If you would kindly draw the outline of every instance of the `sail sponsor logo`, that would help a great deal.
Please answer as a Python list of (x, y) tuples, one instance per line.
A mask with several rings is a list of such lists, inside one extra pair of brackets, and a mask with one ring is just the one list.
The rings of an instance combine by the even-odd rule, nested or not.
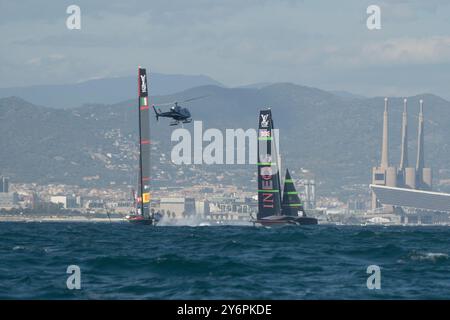
[(267, 180), (272, 178), (273, 172), (271, 165), (266, 167), (261, 167), (260, 172), (260, 174), (263, 178)]
[(273, 188), (272, 178), (273, 176), (273, 171), (271, 167), (262, 167), (260, 170), (260, 175), (262, 179), (261, 181), (262, 185), (261, 184), (261, 189), (266, 190), (272, 190)]
[(143, 203), (149, 203), (150, 201), (150, 193), (143, 193), (142, 196)]
[(273, 183), (271, 177), (270, 180), (264, 179), (268, 176), (262, 176), (263, 179), (262, 184), (262, 188), (263, 192), (265, 190), (272, 190), (273, 186)]
[(260, 130), (259, 131), (259, 137), (271, 137), (271, 132), (270, 130), (262, 129)]
[(274, 194), (272, 193), (262, 193), (263, 203), (263, 207), (266, 208), (274, 208)]
[(141, 93), (146, 93), (147, 91), (146, 79), (146, 75), (144, 74), (142, 75), (140, 75), (141, 81)]
[[(261, 167), (259, 172), (261, 179), (261, 188), (260, 193), (261, 191), (262, 204), (264, 208), (274, 208), (274, 204), (273, 175), (274, 171), (271, 165), (269, 166), (265, 166)], [(272, 158), (271, 155), (260, 156), (261, 162), (271, 163)]]
[[(265, 167), (261, 167), (260, 169), (261, 183), (261, 188), (260, 192), (262, 192), (262, 203), (264, 208), (274, 208), (274, 204), (273, 183), (273, 171), (271, 166), (267, 166)], [(268, 154), (267, 158), (272, 158)]]
[(140, 101), (141, 107), (146, 106), (148, 106), (148, 98), (146, 97), (141, 97)]
[[(193, 131), (186, 128), (178, 128), (173, 131), (171, 135), (171, 142), (174, 142), (171, 152), (171, 162), (178, 165), (187, 164), (224, 164), (228, 165), (239, 164), (245, 164), (254, 165), (258, 163), (258, 159), (262, 162), (272, 163), (272, 159), (270, 155), (270, 150), (274, 150), (279, 144), (279, 129), (267, 130), (256, 130), (252, 128), (245, 130), (241, 128), (235, 129), (222, 129), (211, 128), (203, 130), (203, 121), (193, 121)], [(262, 140), (258, 139), (261, 134), (266, 135), (270, 135), (272, 139)], [(272, 165), (272, 172), (278, 170), (277, 165)]]
[(260, 122), (261, 127), (265, 128), (269, 126), (269, 114), (261, 114), (261, 124)]
[(269, 154), (263, 154), (265, 155), (260, 154), (260, 162), (263, 163), (271, 163), (272, 161), (272, 156)]

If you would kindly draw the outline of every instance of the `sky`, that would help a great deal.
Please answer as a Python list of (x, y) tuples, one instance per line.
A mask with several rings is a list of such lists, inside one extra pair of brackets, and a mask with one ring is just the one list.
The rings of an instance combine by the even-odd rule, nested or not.
[[(330, 90), (343, 90), (366, 96), (407, 96), (422, 93), (433, 93), (450, 100), (450, 1), (444, 0), (352, 0), (332, 1), (310, 0), (157, 0), (145, 1), (135, 0), (121, 1), (63, 0), (15, 1), (0, 0), (0, 87), (12, 87), (44, 84), (75, 83), (91, 79), (134, 75), (139, 64), (153, 71), (170, 74), (201, 74), (209, 76), (227, 86), (236, 86), (265, 82), (290, 82)], [(70, 30), (66, 27), (67, 7), (74, 4), (81, 8), (81, 30)], [(369, 30), (366, 25), (368, 15), (366, 10), (369, 5), (378, 5), (381, 10), (381, 30)]]

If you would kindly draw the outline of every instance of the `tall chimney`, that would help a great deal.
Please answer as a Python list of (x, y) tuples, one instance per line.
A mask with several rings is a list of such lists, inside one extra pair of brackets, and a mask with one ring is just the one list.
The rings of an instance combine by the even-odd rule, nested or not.
[(405, 97), (404, 102), (404, 106), (402, 124), (402, 132), (401, 149), (400, 170), (404, 170), (405, 168), (409, 166), (408, 161), (408, 146), (407, 125), (407, 100)]
[(420, 110), (419, 114), (418, 135), (418, 143), (417, 154), (416, 171), (419, 176), (419, 178), (422, 178), (422, 170), (424, 167), (424, 126), (423, 105), (423, 101), (424, 100), (420, 99)]
[(381, 164), (381, 168), (387, 168), (389, 167), (388, 154), (388, 98), (384, 98), (385, 103), (385, 107), (383, 121), (383, 130), (382, 147)]

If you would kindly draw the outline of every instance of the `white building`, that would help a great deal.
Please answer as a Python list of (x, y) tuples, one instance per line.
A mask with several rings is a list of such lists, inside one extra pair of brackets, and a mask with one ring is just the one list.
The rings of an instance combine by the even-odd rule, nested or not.
[(77, 200), (77, 198), (69, 196), (51, 196), (50, 201), (51, 203), (60, 204), (62, 205), (64, 209), (73, 208), (74, 208), (78, 207)]

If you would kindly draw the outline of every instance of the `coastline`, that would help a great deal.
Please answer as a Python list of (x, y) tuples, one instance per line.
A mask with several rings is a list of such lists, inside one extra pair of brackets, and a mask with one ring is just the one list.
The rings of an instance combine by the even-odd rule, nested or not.
[(83, 216), (40, 216), (27, 216), (19, 215), (10, 216), (0, 216), (0, 222), (92, 222), (117, 223), (126, 222), (125, 218), (113, 218), (109, 219), (108, 217), (104, 218), (90, 218)]

